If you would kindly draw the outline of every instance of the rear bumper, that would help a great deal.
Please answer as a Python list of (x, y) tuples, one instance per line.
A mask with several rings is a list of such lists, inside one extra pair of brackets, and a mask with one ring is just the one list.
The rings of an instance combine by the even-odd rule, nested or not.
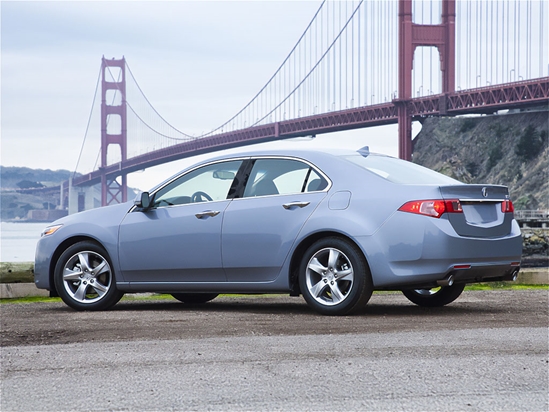
[(511, 281), (516, 280), (521, 266), (513, 264), (511, 265), (495, 265), (473, 266), (469, 269), (464, 269), (454, 270), (449, 273), (455, 283), (473, 283), (499, 281)]
[(374, 287), (379, 289), (402, 288), (423, 285), (432, 287), (450, 276), (458, 283), (468, 283), (507, 280), (511, 280), (520, 268), (522, 249), (522, 239), (520, 229), (516, 221), (512, 222), (511, 231), (508, 235), (495, 238), (473, 238), (458, 235), (447, 220), (418, 216), (411, 219), (396, 213), (374, 236), (360, 238), (361, 245), (367, 257), (371, 269)]
[(511, 265), (492, 265), (472, 266), (467, 269), (455, 269), (451, 270), (441, 278), (434, 281), (424, 281), (410, 283), (399, 289), (428, 289), (441, 286), (451, 286), (452, 284), (489, 282), (502, 281), (513, 281), (517, 279), (521, 266)]

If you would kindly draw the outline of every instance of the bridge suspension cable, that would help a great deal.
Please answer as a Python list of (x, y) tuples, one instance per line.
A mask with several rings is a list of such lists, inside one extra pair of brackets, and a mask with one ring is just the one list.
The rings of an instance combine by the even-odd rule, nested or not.
[[(76, 174), (79, 167), (82, 156), (84, 152), (84, 149), (86, 145), (86, 141), (92, 120), (98, 90), (101, 79), (101, 67), (100, 67), (93, 97), (89, 115), (80, 151), (77, 160), (72, 177), (74, 178)], [(92, 170), (95, 170), (95, 164), (94, 166)]]
[[(168, 122), (156, 109), (147, 97), (127, 64), (126, 102), (128, 109), (128, 137), (127, 157), (131, 158), (198, 139), (283, 121), (368, 106), (390, 103), (398, 94), (398, 1), (357, 0), (345, 1), (323, 0), (297, 41), (282, 62), (255, 95), (236, 114), (207, 133), (193, 134), (183, 132)], [(455, 87), (457, 91), (479, 87), (548, 76), (549, 37), (548, 16), (549, 8), (545, 2), (536, 0), (456, 0), (456, 14)], [(412, 78), (412, 98), (439, 94), (442, 89), (439, 51), (435, 46), (415, 48)], [(413, 22), (419, 25), (436, 25), (440, 23), (442, 8), (439, 0), (413, 1), (412, 16)], [(89, 131), (94, 122), (91, 112), (76, 168), (91, 170), (82, 163), (91, 160), (85, 156), (85, 146), (90, 144)], [(108, 153), (108, 163), (113, 164), (121, 160), (117, 153)], [(205, 131), (204, 125), (193, 124), (189, 129)], [(114, 80), (117, 76), (109, 69), (109, 74)], [(92, 107), (96, 105), (97, 86)], [(111, 97), (113, 102), (119, 97), (115, 94)]]

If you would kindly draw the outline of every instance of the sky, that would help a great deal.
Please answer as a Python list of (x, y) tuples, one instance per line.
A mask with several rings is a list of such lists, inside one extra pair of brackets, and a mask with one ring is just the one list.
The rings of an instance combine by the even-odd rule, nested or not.
[[(117, 58), (125, 57), (142, 90), (159, 114), (180, 130), (211, 130), (241, 109), (268, 80), (292, 48), (319, 6), (321, 1), (201, 1), (1, 1), (1, 144), (0, 165), (5, 166), (21, 166), (33, 168), (74, 170), (86, 131), (102, 57)], [(369, 144), (371, 151), (397, 156), (397, 125), (318, 135), (310, 144), (321, 147), (340, 147), (359, 148)], [(145, 191), (198, 159), (192, 157), (128, 175), (128, 185)], [(89, 150), (82, 155), (96, 157), (98, 152)], [(215, 105), (218, 109), (214, 116), (208, 109)], [(195, 109), (191, 117), (186, 109), (191, 106)]]

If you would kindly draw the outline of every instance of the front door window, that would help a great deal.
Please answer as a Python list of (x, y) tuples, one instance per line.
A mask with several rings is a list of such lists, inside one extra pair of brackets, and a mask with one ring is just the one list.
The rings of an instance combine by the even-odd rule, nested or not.
[(228, 198), (232, 184), (242, 161), (234, 161), (218, 163), (202, 167), (188, 173), (180, 177), (158, 191), (154, 197), (154, 207), (161, 207), (193, 203), (224, 200)]

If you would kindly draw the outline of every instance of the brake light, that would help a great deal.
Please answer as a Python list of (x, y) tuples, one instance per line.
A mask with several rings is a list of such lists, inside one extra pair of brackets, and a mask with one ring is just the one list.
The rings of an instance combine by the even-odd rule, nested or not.
[(507, 199), (503, 201), (501, 205), (501, 209), (503, 213), (513, 213), (514, 211), (514, 207), (511, 200)]
[(459, 200), (455, 199), (456, 200), (419, 200), (407, 202), (398, 209), (400, 211), (440, 218), (445, 213), (461, 213), (463, 212), (461, 204)]

